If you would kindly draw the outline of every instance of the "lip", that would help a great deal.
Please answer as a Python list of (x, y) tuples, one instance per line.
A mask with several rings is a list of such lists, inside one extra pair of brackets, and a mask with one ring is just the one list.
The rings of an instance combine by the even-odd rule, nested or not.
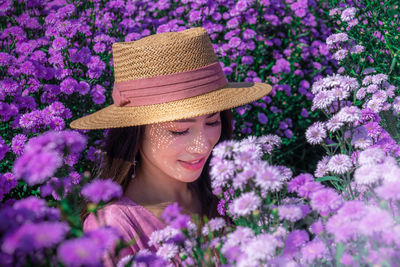
[[(190, 161), (184, 161), (178, 160), (178, 161), (181, 165), (182, 166), (187, 169), (192, 170), (196, 170), (201, 169), (204, 165), (205, 161), (205, 157), (199, 159)], [(189, 163), (191, 162), (195, 162), (197, 163)], [(197, 160), (198, 162), (196, 162)]]

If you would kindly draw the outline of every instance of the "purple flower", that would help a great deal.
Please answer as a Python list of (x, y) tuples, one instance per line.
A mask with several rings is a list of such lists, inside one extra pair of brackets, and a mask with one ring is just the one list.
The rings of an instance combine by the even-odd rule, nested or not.
[(18, 178), (23, 178), (29, 185), (33, 185), (42, 183), (46, 181), (49, 177), (53, 176), (56, 171), (62, 164), (62, 159), (59, 153), (55, 151), (43, 151), (40, 153), (35, 155), (29, 154), (25, 154), (16, 160), (14, 165), (13, 170), (14, 175)]
[(250, 65), (253, 64), (254, 60), (252, 56), (243, 56), (242, 59), (242, 63), (246, 65)]
[(310, 232), (316, 235), (317, 235), (321, 234), (324, 230), (324, 226), (321, 220), (322, 219), (319, 219), (313, 223), (310, 227)]
[(306, 138), (309, 143), (314, 145), (322, 143), (327, 136), (327, 135), (324, 124), (320, 122), (317, 122), (313, 124), (306, 130)]
[(311, 197), (310, 204), (313, 210), (318, 211), (321, 215), (325, 216), (339, 208), (342, 204), (342, 202), (343, 202), (341, 198), (333, 189), (329, 188), (323, 188), (311, 194)]
[(301, 174), (295, 177), (287, 183), (289, 193), (290, 192), (296, 192), (299, 188), (307, 183), (315, 181), (312, 175), (307, 173), (303, 173), (305, 174)]
[(318, 182), (308, 182), (298, 188), (297, 193), (299, 197), (302, 197), (306, 199), (310, 198), (311, 195), (316, 192), (324, 188), (322, 184)]
[(232, 37), (229, 41), (229, 46), (232, 48), (237, 48), (241, 43), (241, 41), (239, 37)]
[(0, 174), (0, 201), (3, 200), (4, 195), (9, 193), (12, 189), (16, 187), (18, 183), (15, 177), (12, 173), (6, 173), (4, 174)]
[(117, 241), (120, 237), (118, 230), (114, 228), (110, 227), (102, 227), (95, 230), (91, 231), (85, 233), (85, 236), (89, 237), (89, 238), (97, 243), (98, 247), (99, 247), (103, 250), (108, 250), (114, 246)]
[(28, 223), (24, 224), (20, 227), (14, 232), (7, 236), (4, 240), (2, 246), (3, 251), (9, 254), (13, 254), (17, 251), (25, 252), (28, 253), (34, 250), (39, 250), (45, 248), (49, 248), (57, 244), (62, 241), (69, 230), (69, 226), (64, 222), (42, 222), (36, 224)]
[(15, 154), (19, 156), (23, 154), (25, 143), (27, 139), (25, 135), (21, 134), (19, 134), (15, 136), (14, 137), (12, 140), (12, 147), (11, 145), (12, 150)]
[(359, 222), (358, 227), (358, 231), (362, 234), (367, 236), (371, 236), (376, 233), (384, 231), (393, 226), (395, 222), (393, 218), (389, 212), (385, 210), (383, 210), (377, 206), (368, 206), (367, 209), (367, 213), (363, 216)]
[(226, 206), (225, 208), (226, 201), (224, 199), (220, 199), (219, 203), (218, 204), (217, 208), (219, 215), (224, 216), (225, 216), (226, 212)]
[(298, 251), (300, 247), (308, 241), (309, 241), (309, 237), (306, 231), (302, 230), (293, 230), (293, 231), (289, 233), (286, 239), (283, 254), (283, 256), (288, 257), (293, 257)]
[(261, 199), (253, 192), (248, 192), (244, 193), (239, 197), (233, 200), (233, 201), (229, 206), (229, 211), (232, 215), (237, 216), (245, 216), (249, 215), (254, 211), (258, 209), (261, 203)]
[(268, 122), (268, 118), (264, 113), (260, 112), (258, 114), (258, 121), (262, 124), (266, 124)]
[(88, 93), (90, 90), (90, 86), (87, 82), (81, 81), (80, 81), (76, 88), (76, 90), (80, 95), (84, 95)]
[(4, 140), (0, 137), (0, 160), (3, 159), (6, 153), (9, 152), (10, 148), (6, 145)]
[(76, 80), (70, 77), (67, 78), (61, 82), (60, 87), (61, 92), (65, 93), (65, 94), (69, 95), (76, 91), (76, 89), (78, 86), (78, 84)]
[(60, 260), (67, 266), (101, 266), (102, 249), (95, 240), (87, 237), (79, 237), (81, 238), (71, 239), (64, 242), (58, 247), (57, 251), (57, 255)]
[(52, 48), (56, 50), (61, 50), (67, 47), (67, 40), (65, 38), (61, 37), (56, 37), (53, 42), (52, 44)]
[(272, 72), (275, 74), (282, 72), (286, 73), (290, 73), (290, 63), (286, 60), (282, 58), (281, 58), (277, 60), (275, 64), (272, 68)]
[(97, 179), (92, 182), (86, 185), (82, 188), (82, 195), (87, 199), (92, 202), (96, 203), (100, 203), (100, 201), (107, 202), (115, 198), (120, 198), (122, 195), (122, 189), (120, 185), (114, 182), (110, 179), (105, 180), (99, 179)]

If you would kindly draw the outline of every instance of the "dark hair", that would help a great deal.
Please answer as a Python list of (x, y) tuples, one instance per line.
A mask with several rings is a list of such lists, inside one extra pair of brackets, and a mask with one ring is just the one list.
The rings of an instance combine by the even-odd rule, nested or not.
[[(131, 178), (135, 171), (135, 167), (132, 163), (135, 161), (140, 163), (140, 159), (139, 146), (144, 134), (145, 126), (133, 126), (135, 127), (116, 128), (110, 129), (105, 139), (103, 151), (104, 153), (100, 169), (100, 178), (111, 178), (116, 182), (121, 185), (125, 192)], [(209, 157), (199, 178), (195, 181), (189, 184), (189, 189), (193, 191), (201, 203), (202, 216), (206, 216), (212, 218), (218, 215), (217, 211), (218, 199), (212, 192), (209, 170), (210, 157)], [(218, 143), (232, 138), (232, 122), (233, 116), (231, 110), (221, 111), (221, 136)]]

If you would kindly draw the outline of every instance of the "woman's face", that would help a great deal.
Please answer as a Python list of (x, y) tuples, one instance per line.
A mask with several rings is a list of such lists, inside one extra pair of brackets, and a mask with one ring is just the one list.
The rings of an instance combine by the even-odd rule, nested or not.
[(220, 113), (214, 113), (193, 118), (175, 121), (171, 122), (159, 123), (146, 126), (143, 140), (140, 151), (141, 155), (141, 168), (144, 168), (143, 172), (152, 176), (172, 178), (186, 183), (195, 181), (200, 175), (206, 161), (220, 137), (221, 133), (221, 122)]

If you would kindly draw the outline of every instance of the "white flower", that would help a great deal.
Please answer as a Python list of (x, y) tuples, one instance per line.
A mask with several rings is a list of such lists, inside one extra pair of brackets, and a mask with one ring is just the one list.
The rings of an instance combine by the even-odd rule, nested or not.
[(161, 257), (166, 260), (172, 259), (178, 252), (178, 248), (175, 244), (171, 243), (166, 243), (162, 245), (161, 245), (158, 250), (156, 254), (157, 256)]
[(230, 203), (229, 208), (229, 210), (233, 215), (238, 216), (246, 216), (250, 214), (254, 211), (258, 209), (261, 203), (261, 199), (253, 192), (247, 192), (242, 194), (239, 198), (234, 199), (232, 203)]
[(333, 172), (337, 174), (343, 174), (349, 171), (353, 165), (351, 159), (348, 155), (343, 154), (339, 154), (331, 157), (327, 165), (329, 170), (329, 171)]

